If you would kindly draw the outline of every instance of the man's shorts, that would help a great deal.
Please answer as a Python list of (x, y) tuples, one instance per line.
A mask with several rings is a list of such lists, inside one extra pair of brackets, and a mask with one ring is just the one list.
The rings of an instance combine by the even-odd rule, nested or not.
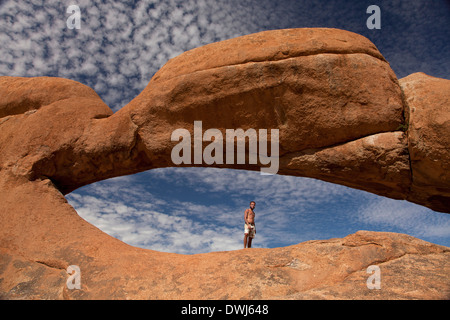
[(249, 237), (253, 239), (254, 237), (255, 239), (256, 230), (255, 225), (253, 225), (249, 228), (248, 224), (245, 224), (244, 232), (245, 234), (249, 234)]

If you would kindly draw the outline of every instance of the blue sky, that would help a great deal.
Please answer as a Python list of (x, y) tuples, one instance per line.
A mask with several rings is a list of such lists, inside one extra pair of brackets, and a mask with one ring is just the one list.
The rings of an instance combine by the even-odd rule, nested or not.
[[(310, 27), (327, 27), (344, 29), (364, 35), (372, 41), (389, 62), (398, 78), (421, 71), (433, 76), (450, 79), (450, 1), (441, 0), (405, 1), (305, 1), (298, 0), (270, 1), (263, 0), (235, 1), (104, 1), (73, 0), (69, 1), (0, 1), (0, 75), (23, 76), (54, 76), (72, 79), (92, 87), (113, 110), (117, 111), (143, 90), (155, 72), (171, 58), (187, 50), (213, 42), (270, 29)], [(312, 179), (282, 176), (263, 176), (256, 172), (208, 168), (165, 168), (107, 180), (75, 190), (67, 198), (81, 216), (104, 231), (132, 245), (168, 252), (193, 253), (240, 249), (243, 245), (243, 213), (250, 200), (256, 200), (257, 232), (254, 247), (273, 247), (289, 245), (308, 240), (341, 237), (361, 229), (405, 233), (436, 243), (450, 246), (450, 215), (436, 212), (408, 202), (392, 200), (361, 191)], [(381, 10), (381, 29), (369, 30), (366, 25), (368, 5), (377, 4)], [(68, 29), (66, 8), (76, 3), (81, 9), (81, 29)]]

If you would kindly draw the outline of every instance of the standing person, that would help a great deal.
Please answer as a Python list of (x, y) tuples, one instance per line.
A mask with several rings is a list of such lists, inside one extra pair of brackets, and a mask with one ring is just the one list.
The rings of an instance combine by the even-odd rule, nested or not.
[(245, 222), (244, 239), (244, 248), (251, 248), (252, 241), (255, 236), (256, 232), (255, 225), (255, 217), (254, 208), (256, 204), (255, 201), (251, 201), (250, 204), (250, 208), (246, 209), (245, 211), (244, 218)]

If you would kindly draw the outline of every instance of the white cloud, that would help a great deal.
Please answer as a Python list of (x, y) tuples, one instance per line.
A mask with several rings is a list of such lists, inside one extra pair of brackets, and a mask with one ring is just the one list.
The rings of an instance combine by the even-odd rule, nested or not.
[(405, 201), (396, 200), (379, 197), (373, 199), (361, 210), (358, 217), (360, 221), (373, 228), (386, 228), (391, 230), (395, 229), (398, 232), (403, 232), (421, 238), (425, 237), (433, 239), (450, 236), (450, 222), (448, 214), (436, 212), (421, 206)]

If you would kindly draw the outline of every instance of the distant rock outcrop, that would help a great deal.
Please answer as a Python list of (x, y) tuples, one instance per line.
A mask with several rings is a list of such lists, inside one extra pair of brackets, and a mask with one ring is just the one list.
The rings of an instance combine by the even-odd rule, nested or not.
[[(95, 181), (155, 168), (173, 166), (171, 133), (180, 127), (193, 131), (194, 121), (202, 121), (203, 129), (216, 128), (225, 134), (226, 129), (280, 129), (279, 173), (316, 178), (397, 199), (405, 199), (441, 212), (450, 212), (450, 153), (449, 149), (450, 113), (448, 108), (450, 81), (415, 73), (399, 81), (381, 54), (368, 39), (347, 31), (332, 29), (290, 29), (263, 32), (215, 43), (186, 52), (168, 62), (152, 79), (140, 95), (114, 114), (91, 88), (71, 80), (45, 77), (30, 78), (0, 77), (0, 241), (1, 266), (0, 296), (4, 298), (249, 298), (379, 298), (448, 298), (448, 249), (400, 235), (362, 232), (342, 239), (306, 243), (287, 248), (247, 250), (190, 256), (163, 253), (131, 247), (105, 234), (79, 217), (63, 195)], [(376, 262), (386, 267), (382, 274), (394, 283), (400, 281), (394, 274), (400, 260), (403, 265), (418, 264), (422, 269), (412, 270), (424, 283), (413, 282), (411, 288), (403, 290), (386, 282), (386, 289), (379, 291), (367, 290), (364, 283), (366, 265)], [(83, 273), (83, 290), (66, 290), (66, 269), (70, 264), (79, 265)], [(259, 164), (213, 164), (218, 167), (260, 170)], [(213, 273), (201, 271), (211, 262), (216, 266)], [(255, 272), (244, 278), (250, 260)]]

